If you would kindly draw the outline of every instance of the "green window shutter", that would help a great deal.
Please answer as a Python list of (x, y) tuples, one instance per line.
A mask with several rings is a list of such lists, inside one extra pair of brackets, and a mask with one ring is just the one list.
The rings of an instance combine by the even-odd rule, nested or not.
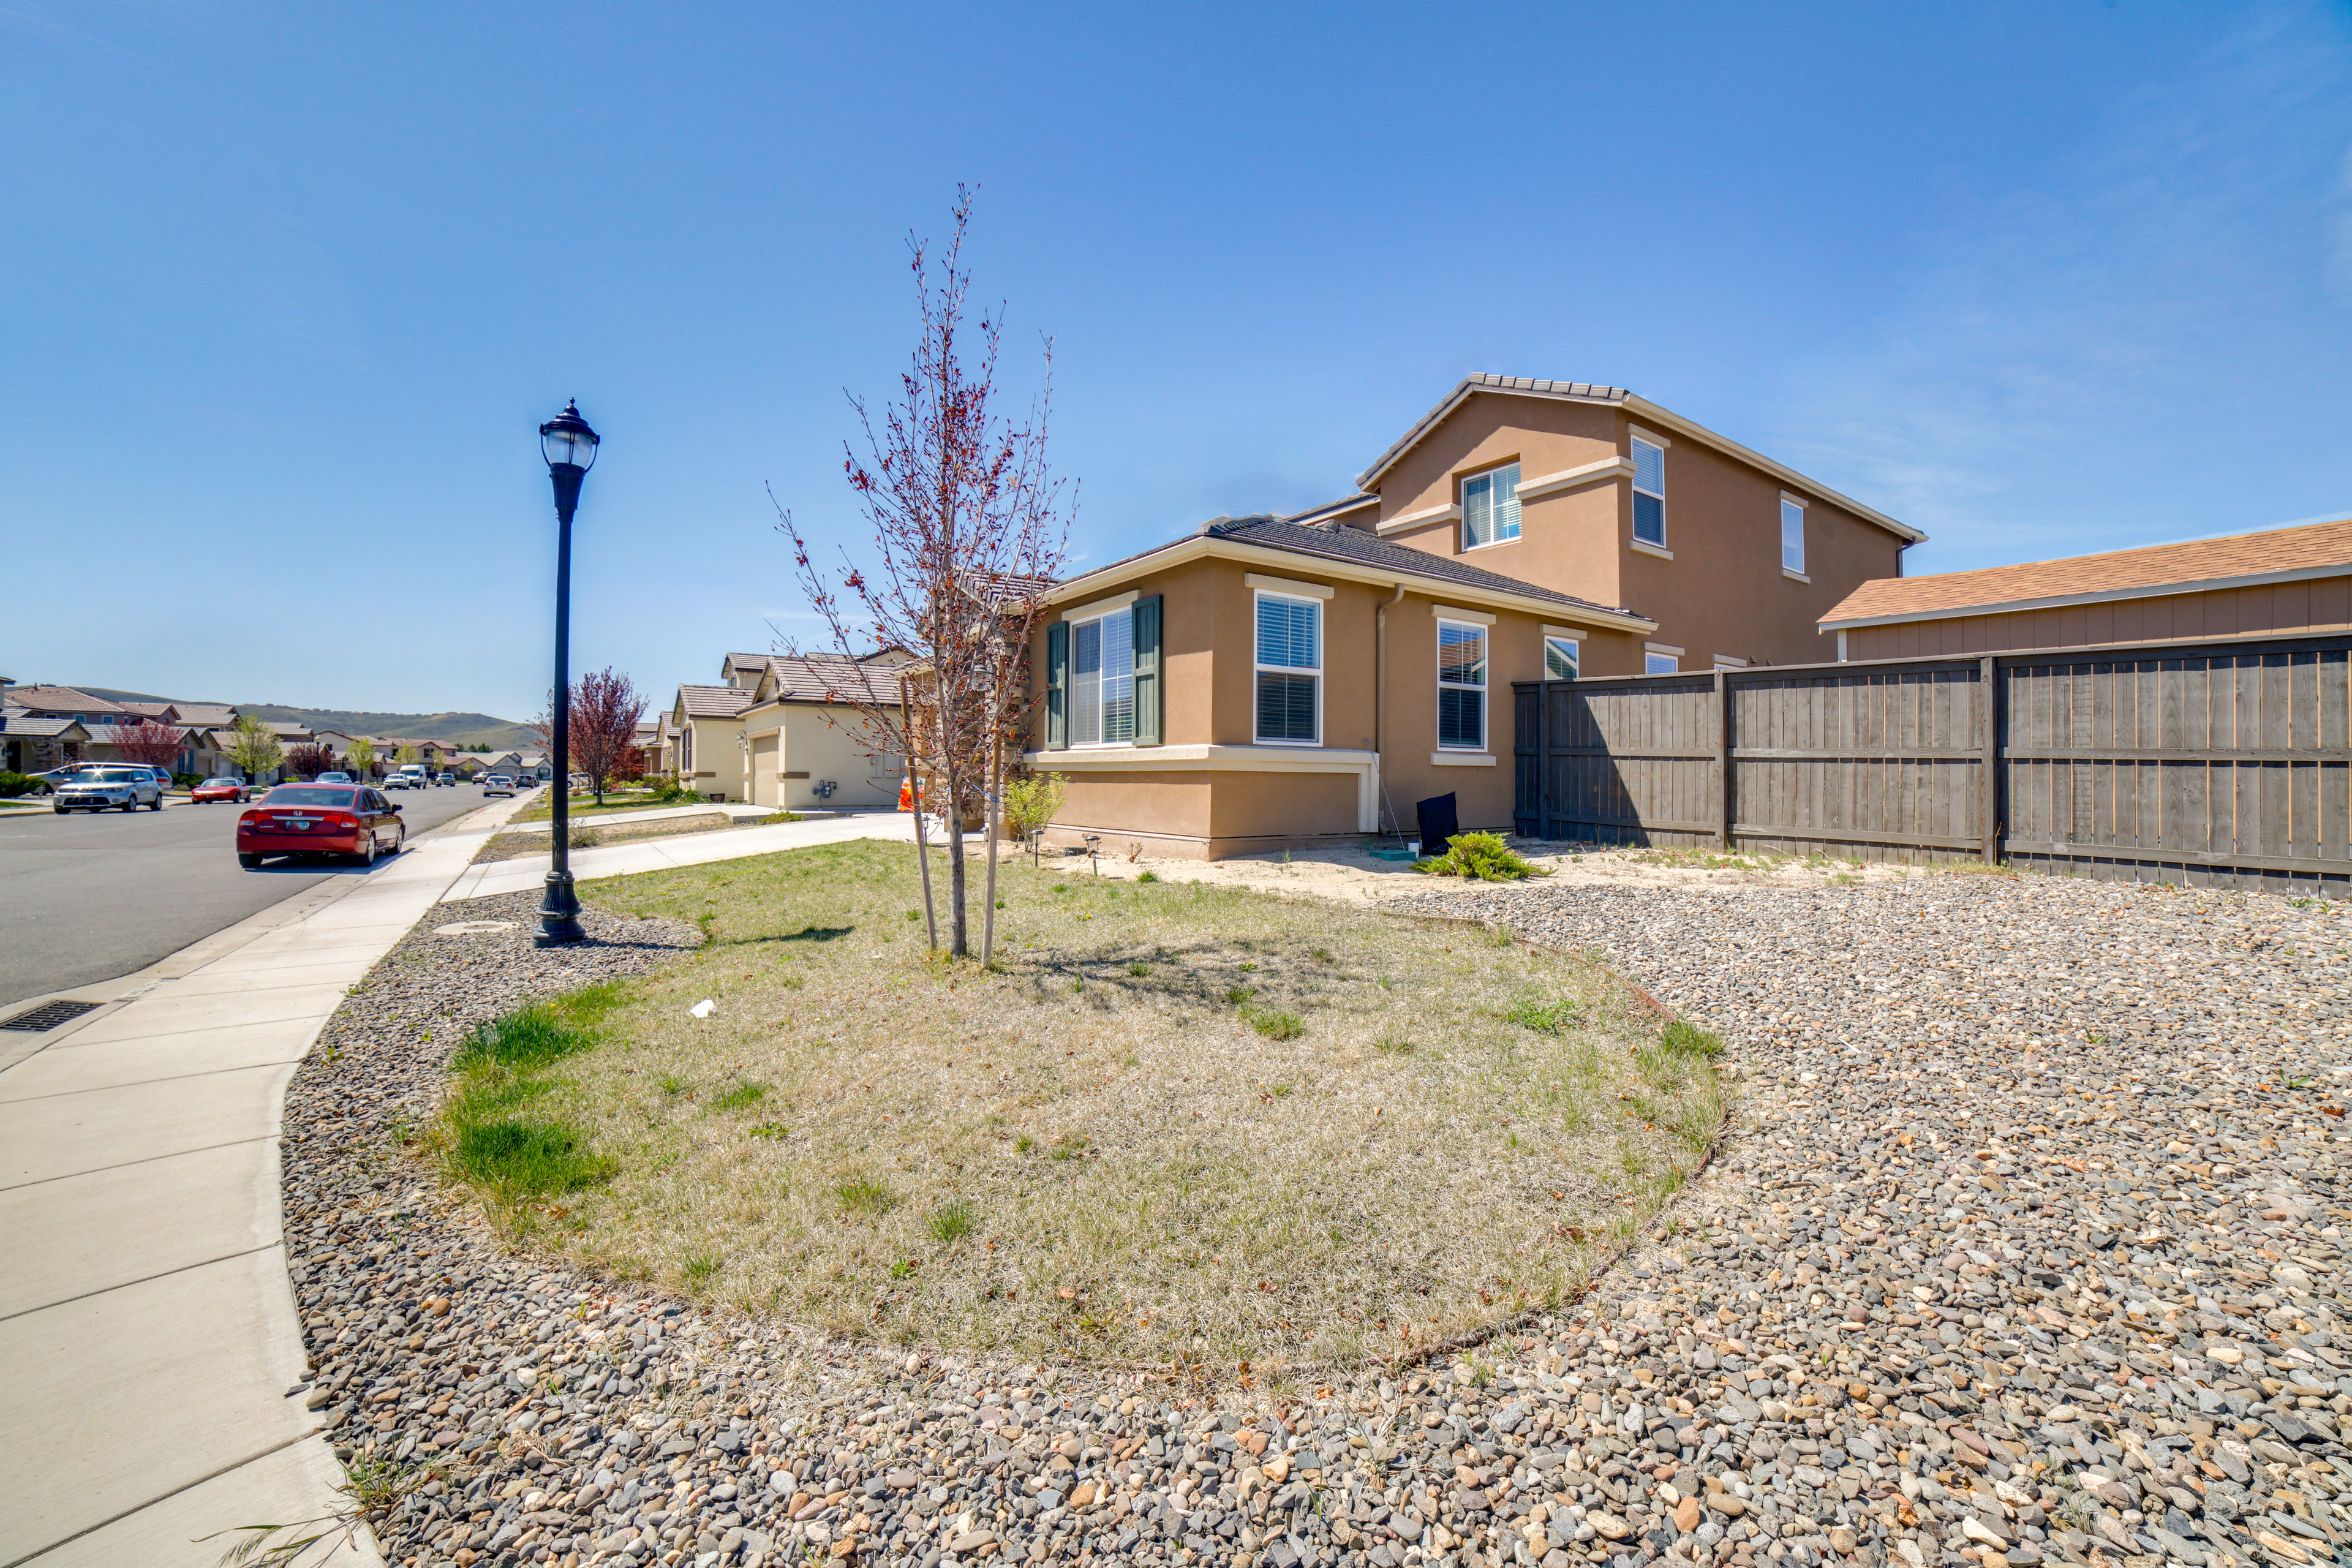
[(1138, 599), (1132, 607), (1132, 637), (1135, 721), (1133, 744), (1139, 746), (1163, 743), (1163, 688), (1161, 656), (1161, 595)]
[(1066, 749), (1069, 743), (1067, 703), (1069, 626), (1065, 622), (1056, 622), (1047, 627), (1046, 668), (1046, 749)]

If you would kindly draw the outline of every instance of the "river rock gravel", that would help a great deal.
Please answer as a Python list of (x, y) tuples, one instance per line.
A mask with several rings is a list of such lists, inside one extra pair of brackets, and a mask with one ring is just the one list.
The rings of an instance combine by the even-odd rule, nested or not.
[[(2331, 1558), (2352, 1505), (2352, 1456), (2336, 1439), (2352, 1398), (2341, 1333), (2338, 1089), (2351, 910), (2268, 898), (1957, 875), (1821, 889), (1494, 889), (1433, 897), (1426, 911), (1507, 924), (1530, 941), (1599, 951), (1686, 1016), (1725, 1034), (1743, 1092), (1733, 1135), (1655, 1236), (1588, 1295), (1454, 1360), (1315, 1382), (1205, 1384), (834, 1341), (509, 1252), (404, 1148), (402, 1129), (429, 1114), (446, 1052), (464, 1028), (522, 998), (653, 963), (695, 940), (690, 929), (591, 914), (589, 949), (530, 945), (531, 894), (442, 906), (354, 994), (296, 1081), (287, 1114), (288, 1244), (317, 1370), (291, 1396), (322, 1411), (354, 1472), (403, 1489), (371, 1521), (395, 1564), (808, 1564), (936, 1568), (1045, 1561), (1365, 1568), (1851, 1563), (1906, 1568), (2306, 1564)], [(436, 923), (514, 920), (515, 931), (436, 938)]]

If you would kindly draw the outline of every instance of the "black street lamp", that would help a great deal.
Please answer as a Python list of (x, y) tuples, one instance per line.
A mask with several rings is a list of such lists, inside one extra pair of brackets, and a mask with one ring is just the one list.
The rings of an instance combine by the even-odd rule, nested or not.
[(545, 882), (545, 895), (541, 912), (543, 943), (575, 942), (584, 937), (579, 921), (579, 904), (568, 864), (569, 698), (568, 658), (569, 588), (572, 524), (583, 479), (594, 460), (600, 438), (580, 416), (574, 400), (568, 400), (562, 414), (540, 427), (543, 451), (550, 470), (560, 529), (556, 599), (553, 730), (552, 865)]

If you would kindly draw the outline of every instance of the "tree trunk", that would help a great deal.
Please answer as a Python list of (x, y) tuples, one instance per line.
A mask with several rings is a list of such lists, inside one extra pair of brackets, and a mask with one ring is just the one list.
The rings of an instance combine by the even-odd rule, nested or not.
[(982, 960), (984, 968), (992, 963), (993, 932), (1003, 779), (999, 701), (995, 682), (992, 679), (989, 721), (990, 750), (987, 773), (985, 826), (988, 864), (984, 897)]
[(939, 946), (938, 925), (928, 858), (928, 844), (923, 824), (924, 798), (919, 771), (909, 766), (910, 795), (915, 815), (915, 840), (917, 847), (929, 945), (934, 952)]
[(943, 792), (947, 802), (944, 816), (947, 850), (949, 855), (950, 955), (962, 959), (970, 955), (966, 891), (966, 868), (963, 851), (961, 802), (962, 797), (961, 780), (950, 770)]

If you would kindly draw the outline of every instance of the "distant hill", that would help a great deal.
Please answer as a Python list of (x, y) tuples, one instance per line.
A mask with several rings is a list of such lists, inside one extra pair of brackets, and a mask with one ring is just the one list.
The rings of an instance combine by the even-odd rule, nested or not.
[(536, 748), (540, 743), (536, 730), (529, 724), (475, 712), (421, 714), (320, 710), (263, 704), (239, 703), (239, 711), (254, 713), (266, 720), (299, 722), (314, 730), (326, 729), (352, 734), (438, 740), (474, 749), (499, 751)]
[[(319, 710), (257, 703), (236, 703), (237, 709), (267, 720), (303, 723), (307, 727), (367, 736), (397, 736), (423, 740), (437, 740), (486, 750), (537, 749), (541, 741), (531, 725), (471, 711), (425, 714)], [(174, 700), (158, 695), (79, 685), (73, 689), (114, 701), (167, 701)]]

